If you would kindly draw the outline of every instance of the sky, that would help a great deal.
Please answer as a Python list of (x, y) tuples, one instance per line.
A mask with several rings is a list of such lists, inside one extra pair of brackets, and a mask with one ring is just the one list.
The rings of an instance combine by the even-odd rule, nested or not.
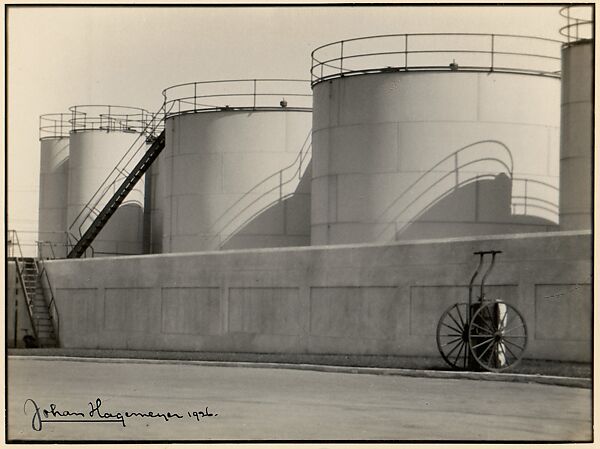
[(560, 39), (558, 31), (565, 21), (558, 13), (559, 5), (480, 7), (426, 5), (417, 7), (396, 5), (381, 7), (339, 7), (329, 6), (289, 7), (264, 5), (238, 8), (216, 7), (11, 7), (7, 14), (7, 146), (8, 228), (18, 230), (22, 241), (31, 243), (37, 239), (39, 168), (40, 149), (38, 123), (41, 114), (67, 111), (70, 106), (85, 104), (111, 104), (142, 107), (155, 112), (162, 103), (161, 91), (171, 85), (195, 81), (230, 79), (273, 78), (309, 79), (310, 54), (313, 49), (325, 43), (354, 37), (392, 33), (465, 32), (518, 34)]

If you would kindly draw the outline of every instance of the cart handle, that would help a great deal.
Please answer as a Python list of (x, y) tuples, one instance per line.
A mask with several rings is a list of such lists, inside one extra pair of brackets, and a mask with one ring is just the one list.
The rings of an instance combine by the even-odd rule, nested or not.
[(483, 276), (482, 275), (480, 290), (480, 297), (483, 302), (484, 296), (484, 287), (486, 279), (489, 274), (492, 270), (495, 263), (495, 260), (496, 254), (503, 252), (501, 251), (488, 251), (486, 252), (480, 252), (480, 257), (483, 261), (484, 254), (491, 254), (492, 258), (491, 262)]
[(481, 255), (490, 254), (494, 255), (497, 254), (502, 253), (502, 251), (496, 250), (492, 250), (488, 251), (481, 251), (475, 252), (472, 254), (477, 255)]

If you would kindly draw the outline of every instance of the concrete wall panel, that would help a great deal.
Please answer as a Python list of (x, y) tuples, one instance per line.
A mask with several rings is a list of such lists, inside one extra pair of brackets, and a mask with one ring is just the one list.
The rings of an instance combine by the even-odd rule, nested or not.
[(535, 305), (536, 309), (535, 334), (536, 340), (555, 340), (559, 341), (566, 340), (579, 341), (588, 348), (592, 337), (592, 311), (589, 299), (592, 295), (590, 284), (554, 284), (550, 285), (535, 285)]
[(218, 287), (209, 288), (199, 287), (192, 287), (174, 288), (161, 288), (162, 304), (162, 320), (161, 331), (166, 334), (209, 335), (217, 335), (221, 332), (220, 311), (220, 291)]
[(298, 299), (298, 288), (230, 288), (229, 293), (229, 328), (231, 332), (239, 332), (257, 334), (280, 335), (301, 335), (301, 305)]

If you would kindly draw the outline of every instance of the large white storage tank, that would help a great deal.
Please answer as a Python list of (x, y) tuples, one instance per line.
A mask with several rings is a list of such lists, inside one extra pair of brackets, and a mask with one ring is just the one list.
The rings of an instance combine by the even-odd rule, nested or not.
[(311, 228), (313, 244), (333, 244), (549, 230), (558, 224), (560, 81), (560, 41), (502, 35), (464, 34), (420, 34), (381, 36), (352, 39), (322, 46), (313, 52), (313, 164)]
[[(147, 133), (151, 115), (143, 109), (123, 106), (86, 105), (70, 107), (72, 126), (70, 137), (69, 181), (67, 220), (70, 244), (74, 244), (85, 231), (147, 149)], [(142, 178), (136, 185), (93, 242), (87, 255), (96, 257), (100, 256), (142, 254), (144, 191), (144, 182)]]
[(561, 139), (560, 148), (560, 226), (562, 230), (592, 229), (593, 155), (593, 136), (594, 116), (593, 111), (594, 75), (593, 10), (589, 5), (577, 5), (561, 9), (561, 13), (567, 20), (567, 24), (560, 31), (568, 39), (562, 49)]
[(40, 156), (40, 181), (38, 226), (39, 256), (45, 258), (61, 258), (66, 256), (66, 232), (69, 154), (70, 114), (66, 113), (53, 113), (40, 116), (39, 136), (41, 149)]
[(311, 95), (309, 81), (263, 79), (188, 83), (168, 88), (164, 91), (167, 113), (165, 125), (166, 146), (158, 161), (156, 191), (163, 199), (156, 202), (157, 213), (162, 215), (162, 252), (181, 252), (239, 248), (297, 246), (310, 244), (310, 183), (301, 179), (310, 161)]

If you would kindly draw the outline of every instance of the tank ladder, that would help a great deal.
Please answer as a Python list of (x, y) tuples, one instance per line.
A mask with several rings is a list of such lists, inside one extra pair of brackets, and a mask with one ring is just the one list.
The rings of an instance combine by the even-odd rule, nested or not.
[[(23, 257), (16, 231), (9, 231), (12, 235), (8, 242), (19, 252), (8, 258), (15, 260), (17, 279), (25, 300), (26, 308), (32, 328), (33, 336), (29, 336), (30, 340), (26, 341), (26, 346), (49, 347), (58, 347), (58, 312), (47, 273), (43, 267), (41, 271), (34, 257)], [(47, 283), (50, 301), (47, 300), (42, 281), (44, 275)], [(16, 343), (17, 320), (15, 317), (15, 347)]]
[(93, 221), (89, 227), (69, 252), (66, 258), (80, 258), (86, 251), (105, 225), (137, 183), (143, 176), (165, 146), (165, 131), (163, 130), (133, 169), (127, 176), (120, 186)]

